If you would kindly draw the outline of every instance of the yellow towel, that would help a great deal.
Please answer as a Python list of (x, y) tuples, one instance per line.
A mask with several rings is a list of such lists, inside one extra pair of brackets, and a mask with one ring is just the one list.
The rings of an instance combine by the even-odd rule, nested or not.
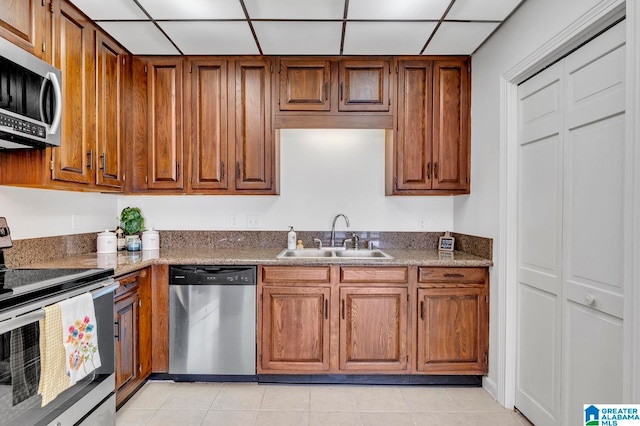
[(66, 371), (65, 354), (65, 348), (63, 344), (62, 333), (62, 315), (59, 303), (49, 306), (45, 307), (45, 318), (40, 321), (40, 338), (41, 372), (38, 393), (42, 395), (42, 407), (54, 400), (60, 393), (70, 387), (70, 381)]

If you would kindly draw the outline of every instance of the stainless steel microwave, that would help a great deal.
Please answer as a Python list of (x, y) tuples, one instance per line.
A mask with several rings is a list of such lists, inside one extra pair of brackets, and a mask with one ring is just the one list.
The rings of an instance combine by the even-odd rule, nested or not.
[(0, 149), (39, 148), (50, 146), (60, 146), (60, 132), (62, 113), (61, 71), (0, 37)]

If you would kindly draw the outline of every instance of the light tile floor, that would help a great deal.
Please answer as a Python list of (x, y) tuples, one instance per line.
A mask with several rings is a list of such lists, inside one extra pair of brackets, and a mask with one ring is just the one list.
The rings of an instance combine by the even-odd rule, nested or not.
[(205, 425), (244, 426), (249, 425), (308, 426), (369, 425), (400, 426), (405, 425), (451, 425), (460, 426), (471, 425), (526, 426), (531, 424), (518, 413), (504, 409), (483, 388), (424, 386), (369, 386), (347, 385), (261, 385), (253, 383), (181, 383), (150, 381), (118, 411), (116, 426), (141, 425)]

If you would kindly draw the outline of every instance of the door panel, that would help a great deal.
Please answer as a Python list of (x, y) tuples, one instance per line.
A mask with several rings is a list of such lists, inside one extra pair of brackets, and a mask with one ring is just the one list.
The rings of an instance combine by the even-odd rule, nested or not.
[(280, 59), (280, 88), (279, 109), (282, 111), (329, 111), (331, 106), (329, 84), (330, 84), (331, 62), (328, 60), (294, 60)]
[(192, 189), (226, 189), (228, 185), (229, 164), (227, 155), (228, 149), (227, 116), (227, 61), (210, 61), (193, 61), (191, 67), (191, 111), (189, 115), (191, 120), (192, 160)]
[(389, 95), (389, 84), (390, 66), (389, 61), (380, 60), (374, 61), (349, 61), (345, 60), (340, 62), (339, 111), (389, 111), (390, 106)]
[(516, 389), (516, 405), (535, 425), (557, 425), (561, 414), (559, 400), (561, 381), (561, 298), (562, 276), (562, 145), (562, 97), (563, 93), (562, 68), (560, 64), (556, 64), (519, 86), (519, 125), (518, 258), (517, 310), (518, 314), (516, 352), (517, 362)]

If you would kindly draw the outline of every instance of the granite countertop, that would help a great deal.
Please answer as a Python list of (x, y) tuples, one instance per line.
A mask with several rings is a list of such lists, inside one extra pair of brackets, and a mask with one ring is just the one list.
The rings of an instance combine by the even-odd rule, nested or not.
[(347, 265), (383, 265), (387, 266), (412, 265), (446, 267), (488, 267), (493, 265), (493, 261), (461, 252), (440, 252), (436, 250), (384, 250), (386, 254), (392, 255), (393, 259), (364, 260), (360, 259), (278, 259), (277, 256), (283, 249), (222, 249), (184, 248), (182, 249), (167, 249), (133, 252), (122, 252), (109, 254), (87, 253), (52, 261), (28, 265), (34, 268), (114, 268), (116, 276), (126, 274), (154, 264), (183, 264), (232, 265), (247, 264), (309, 266), (342, 264)]

